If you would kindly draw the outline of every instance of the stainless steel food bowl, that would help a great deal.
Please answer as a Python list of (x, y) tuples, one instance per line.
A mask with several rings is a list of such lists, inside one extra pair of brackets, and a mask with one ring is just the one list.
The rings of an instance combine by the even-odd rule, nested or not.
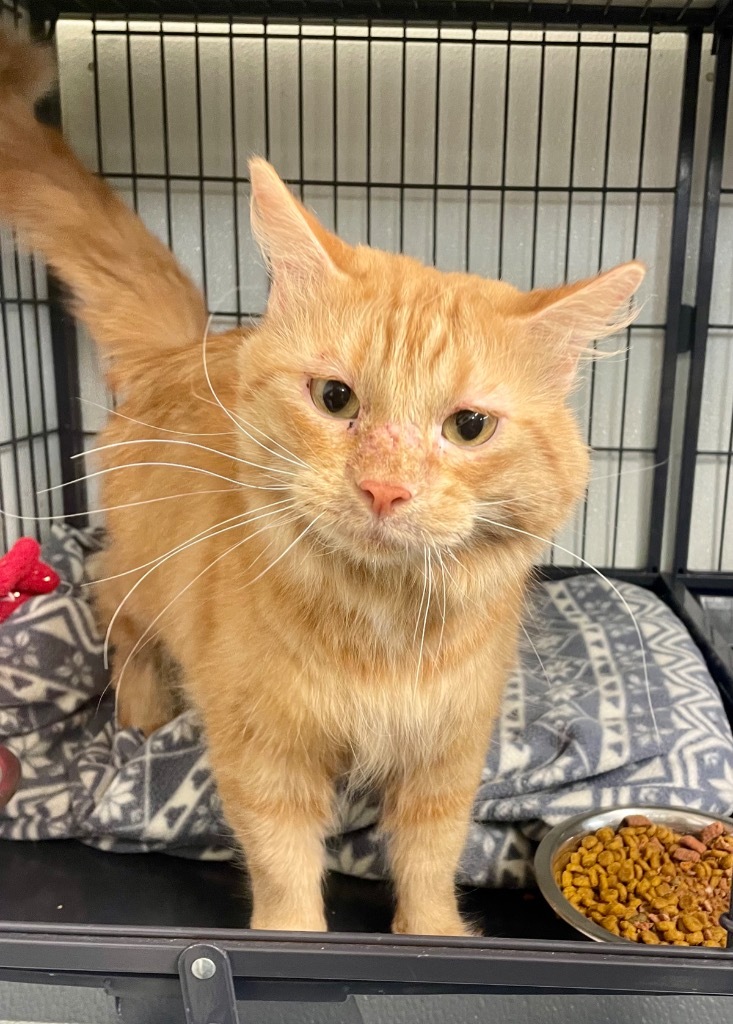
[(729, 834), (733, 832), (733, 820), (683, 808), (654, 806), (645, 807), (629, 806), (578, 815), (553, 828), (541, 842), (535, 857), (535, 872), (541, 893), (558, 916), (583, 935), (595, 941), (616, 943), (630, 941), (612, 933), (584, 916), (564, 897), (556, 879), (558, 871), (562, 870), (585, 836), (605, 827), (618, 828), (625, 817), (632, 815), (644, 815), (654, 823), (668, 827), (685, 834), (696, 833), (713, 822), (721, 822)]

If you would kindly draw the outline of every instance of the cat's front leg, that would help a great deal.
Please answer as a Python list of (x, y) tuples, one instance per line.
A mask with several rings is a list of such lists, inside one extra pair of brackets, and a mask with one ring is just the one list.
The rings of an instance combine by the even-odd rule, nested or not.
[(405, 934), (432, 935), (471, 935), (473, 931), (459, 913), (455, 881), (459, 860), (466, 841), (473, 804), (484, 758), (485, 744), (480, 742), (468, 750), (454, 750), (450, 756), (428, 765), (422, 764), (398, 782), (392, 784), (387, 793), (383, 822), (389, 838), (389, 854), (397, 901), (393, 931)]
[(208, 726), (211, 759), (225, 817), (244, 850), (251, 885), (253, 904), (251, 927), (258, 930), (289, 931), (327, 931), (322, 888), (325, 865), (324, 840), (333, 817), (334, 786), (325, 768), (296, 741), (291, 748), (284, 751), (282, 741), (272, 746), (239, 741), (236, 745)]

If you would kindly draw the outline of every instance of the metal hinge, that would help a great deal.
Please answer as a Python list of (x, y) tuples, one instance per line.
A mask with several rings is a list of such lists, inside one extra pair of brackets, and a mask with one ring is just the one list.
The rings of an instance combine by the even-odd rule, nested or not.
[(227, 953), (218, 947), (207, 944), (194, 944), (185, 949), (178, 962), (186, 1024), (239, 1024), (231, 965)]

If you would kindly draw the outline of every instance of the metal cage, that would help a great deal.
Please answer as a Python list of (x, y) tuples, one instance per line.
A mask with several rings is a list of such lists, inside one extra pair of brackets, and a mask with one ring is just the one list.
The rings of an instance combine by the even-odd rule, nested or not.
[[(686, 313), (683, 296), (702, 44), (697, 27), (685, 34), (654, 31), (647, 7), (637, 12), (635, 31), (499, 27), (489, 24), (351, 22), (325, 17), (318, 8), (297, 19), (128, 17), (60, 18), (56, 25), (61, 74), (61, 103), (47, 110), (89, 162), (114, 182), (201, 282), (213, 313), (229, 324), (259, 314), (264, 306), (267, 284), (255, 258), (248, 230), (246, 156), (257, 151), (268, 156), (325, 222), (351, 239), (411, 253), (440, 266), (504, 277), (523, 288), (579, 277), (636, 255), (651, 265), (650, 294), (638, 322), (626, 332), (627, 354), (593, 364), (574, 400), (596, 463), (587, 502), (547, 555), (547, 562), (578, 567), (585, 561), (647, 580), (662, 570), (676, 364)], [(0, 479), (2, 507), (20, 518), (59, 513), (80, 517), (94, 502), (74, 480), (82, 465), (71, 461), (99, 425), (88, 398), (106, 401), (93, 380), (88, 347), (77, 344), (52, 281), (47, 296), (43, 274), (7, 246), (2, 280), (8, 422), (1, 425), (7, 458)], [(11, 362), (10, 336), (19, 336), (23, 365)], [(693, 17), (691, 6), (676, 17)]]

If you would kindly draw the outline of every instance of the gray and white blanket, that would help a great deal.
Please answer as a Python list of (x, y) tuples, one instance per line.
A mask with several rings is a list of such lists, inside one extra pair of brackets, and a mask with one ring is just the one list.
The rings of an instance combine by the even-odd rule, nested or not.
[[(722, 814), (733, 810), (733, 738), (715, 685), (686, 629), (660, 600), (643, 589), (619, 583), (628, 607), (596, 576), (583, 575), (538, 586), (520, 666), (511, 678), (475, 802), (472, 826), (461, 869), (461, 882), (476, 886), (524, 886), (531, 884), (534, 844), (548, 826), (583, 810), (617, 804), (677, 804)], [(0, 837), (19, 839), (76, 838), (105, 849), (119, 851), (163, 850), (187, 856), (225, 858), (234, 855), (235, 845), (222, 819), (197, 716), (189, 710), (146, 740), (134, 730), (116, 730), (112, 695), (101, 696), (107, 683), (101, 641), (82, 587), (85, 558), (101, 547), (101, 533), (56, 526), (43, 555), (65, 581), (55, 593), (31, 599), (0, 625), (0, 739), (21, 759), (22, 781), (16, 796), (0, 814)], [(386, 874), (382, 840), (375, 829), (378, 807), (366, 796), (343, 806), (339, 833), (329, 840), (330, 867), (344, 873), (373, 878)], [(643, 637), (646, 671), (630, 609)]]

